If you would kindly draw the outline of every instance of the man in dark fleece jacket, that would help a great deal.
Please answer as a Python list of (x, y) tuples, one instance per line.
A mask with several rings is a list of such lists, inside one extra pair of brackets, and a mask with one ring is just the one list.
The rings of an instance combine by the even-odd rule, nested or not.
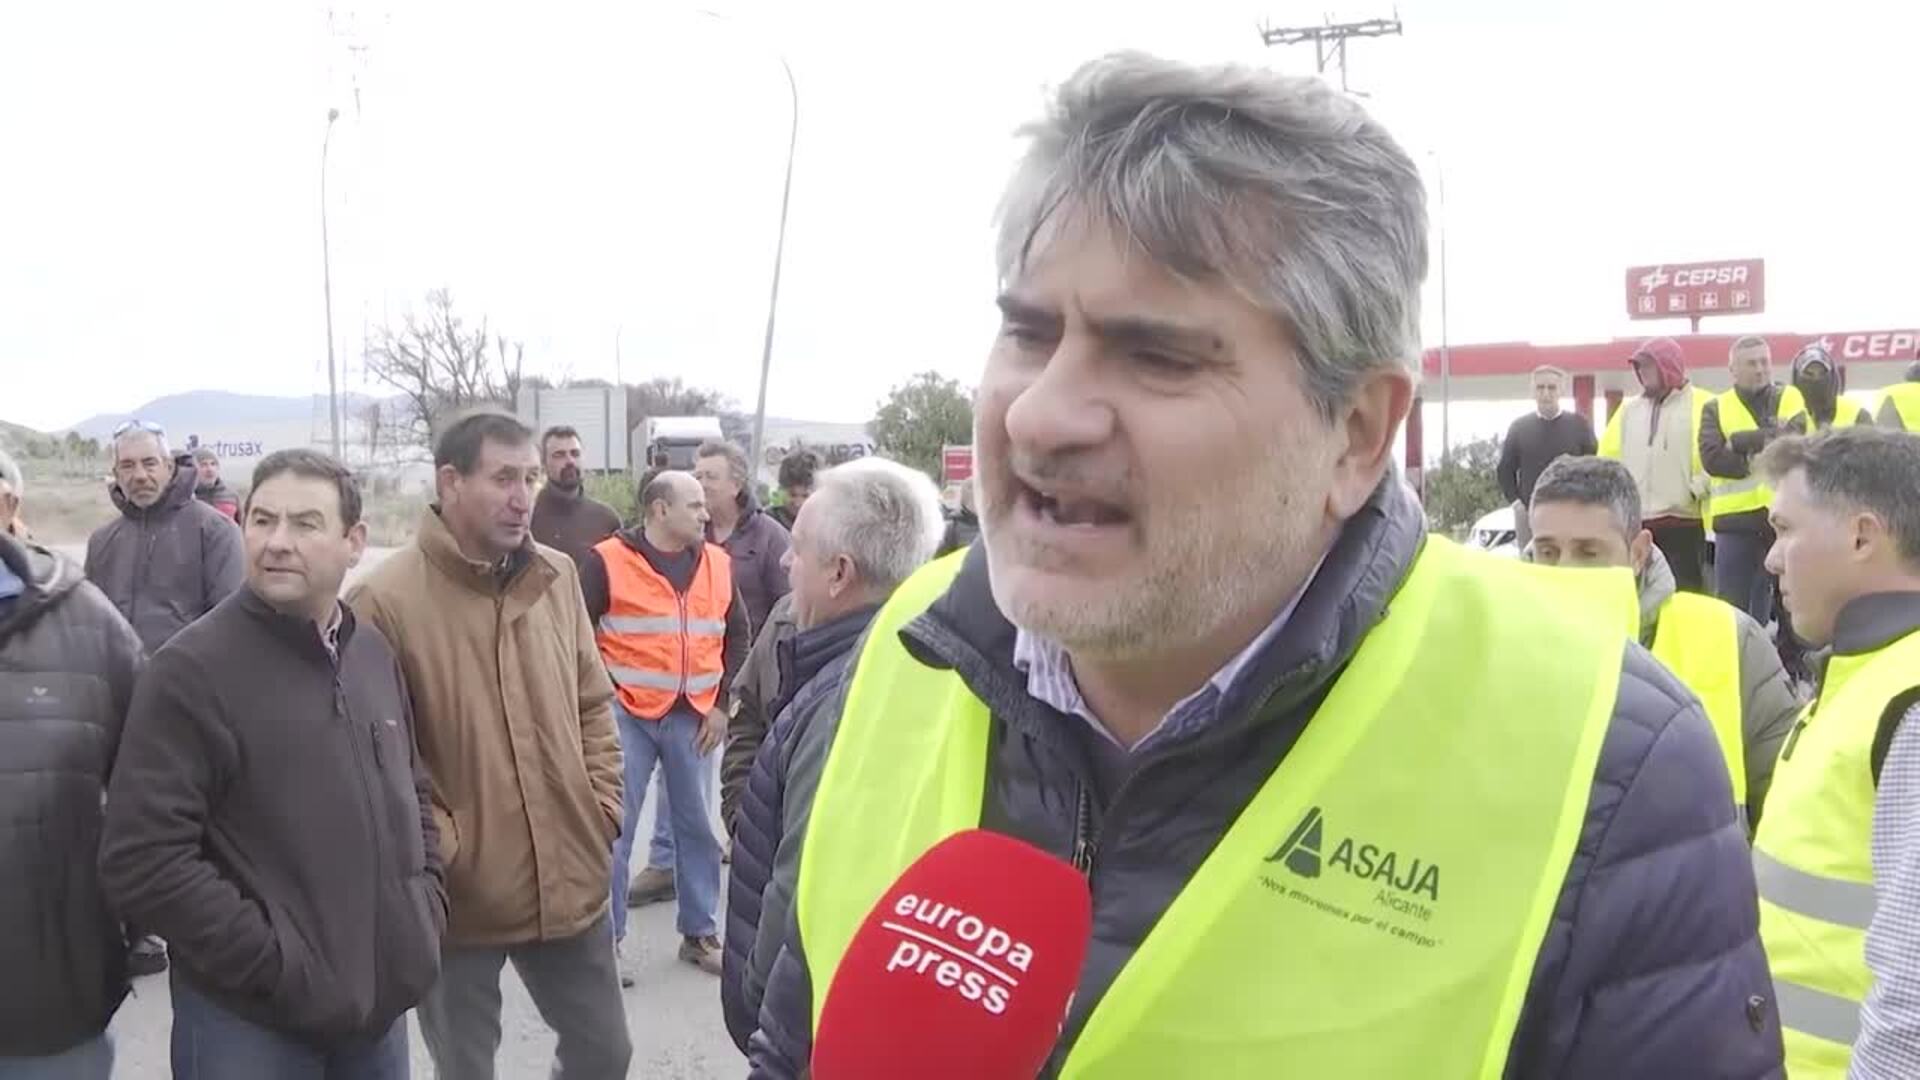
[(137, 690), (110, 793), (100, 871), (111, 899), (122, 915), (165, 936), (173, 949), (173, 1074), (176, 1080), (234, 1080), (297, 1075), (405, 1078), (408, 1068), (407, 1013), (437, 978), (447, 903), (430, 806), (430, 783), (415, 754), (409, 699), (398, 662), (381, 633), (338, 602), (341, 583), (367, 543), (351, 471), (316, 451), (292, 450), (269, 455), (257, 469), (245, 508), (249, 583), (157, 654)]
[(15, 539), (0, 529), (0, 911), (8, 914), (0, 923), (0, 1075), (107, 1080), (114, 1058), (106, 1027), (127, 992), (126, 944), (120, 924), (110, 913), (96, 871), (105, 793), (143, 653), (132, 629), (98, 590), (84, 580), (78, 564), (56, 552)]
[(532, 513), (531, 528), (535, 540), (566, 553), (578, 566), (594, 546), (620, 528), (619, 516), (613, 508), (589, 496), (585, 491), (581, 466), (583, 450), (577, 430), (567, 426), (553, 426), (544, 431), (541, 440), (545, 483), (536, 498)]
[[(792, 890), (749, 1051), (755, 1076), (803, 1076), (833, 978), (872, 952), (847, 946), (878, 899), (940, 838), (976, 826), (1027, 842), (1082, 873), (1091, 896), (1091, 931), (1075, 992), (1039, 1074), (1094, 1077), (1649, 1078), (1779, 1076), (1782, 1050), (1744, 830), (1714, 735), (1694, 698), (1627, 635), (1631, 580), (1622, 570), (1555, 571), (1469, 551), (1426, 533), (1423, 511), (1392, 467), (1396, 433), (1412, 405), (1428, 227), (1416, 164), (1356, 102), (1313, 79), (1123, 53), (1092, 61), (1062, 83), (1006, 190), (998, 242), (1001, 324), (977, 388), (974, 421), (982, 542), (909, 578), (880, 610), (846, 676), (812, 713), (788, 763), (773, 887)], [(926, 966), (847, 971), (884, 1010), (887, 985), (939, 993)], [(964, 1072), (968, 1047), (949, 1045), (941, 1064)]]

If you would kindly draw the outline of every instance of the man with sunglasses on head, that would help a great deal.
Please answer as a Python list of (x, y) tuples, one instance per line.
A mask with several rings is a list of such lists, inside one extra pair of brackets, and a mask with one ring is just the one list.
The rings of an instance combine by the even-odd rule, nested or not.
[(164, 430), (156, 423), (135, 420), (124, 423), (113, 433), (113, 483), (108, 494), (121, 515), (90, 535), (85, 561), (86, 573), (132, 624), (149, 654), (240, 587), (244, 579), (244, 560), (240, 533), (233, 519), (195, 498), (197, 475), (191, 455), (171, 455)]
[[(177, 633), (240, 588), (245, 578), (245, 563), (241, 534), (234, 520), (195, 498), (197, 474), (191, 455), (171, 455), (164, 430), (158, 423), (131, 419), (114, 430), (111, 447), (114, 483), (108, 492), (121, 515), (89, 536), (84, 575), (106, 596), (133, 627), (148, 655), (156, 652)], [(167, 968), (165, 947), (157, 938), (139, 938), (128, 961), (133, 975), (157, 974)]]

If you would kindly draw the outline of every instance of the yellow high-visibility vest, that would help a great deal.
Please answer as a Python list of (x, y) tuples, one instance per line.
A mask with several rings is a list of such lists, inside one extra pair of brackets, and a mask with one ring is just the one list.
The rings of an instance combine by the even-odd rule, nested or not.
[(1739, 629), (1735, 608), (1716, 598), (1678, 591), (1663, 604), (1658, 615), (1651, 652), (1701, 700), (1728, 766), (1735, 804), (1745, 806), (1747, 792), (1747, 776), (1744, 758), (1743, 704), (1741, 683)]
[[(1059, 1074), (1068, 1078), (1239, 1077), (1501, 1078), (1541, 944), (1586, 815), (1593, 773), (1612, 713), (1627, 639), (1618, 618), (1594, 617), (1634, 595), (1627, 570), (1557, 570), (1488, 557), (1430, 537), (1382, 622), (1369, 633), (1303, 733), (1093, 1007)], [(924, 665), (902, 645), (898, 631), (946, 589), (959, 569), (958, 554), (910, 578), (878, 615), (860, 657), (811, 809), (797, 887), (796, 912), (814, 990), (814, 1024), (848, 942), (874, 903), (911, 862), (942, 838), (980, 823), (994, 718), (956, 672)]]
[[(1820, 430), (1819, 425), (1811, 420), (1811, 412), (1801, 391), (1796, 386), (1788, 386), (1783, 390), (1777, 412), (1782, 427), (1792, 426), (1793, 421), (1804, 415), (1808, 417), (1807, 434), (1812, 434)], [(1860, 404), (1842, 395), (1836, 395), (1834, 418), (1829, 427), (1839, 429), (1855, 425), (1863, 408)]]
[(1871, 767), (1872, 747), (1889, 704), (1920, 683), (1920, 633), (1911, 633), (1869, 654), (1836, 654), (1828, 664), (1818, 697), (1806, 710), (1781, 750), (1752, 856), (1760, 897), (1761, 935), (1774, 980), (1789, 1074), (1796, 1080), (1845, 1077), (1871, 977), (1865, 958), (1866, 934), (1876, 906), (1870, 844), (1876, 792)]
[(1887, 388), (1883, 393), (1881, 399), (1882, 406), (1889, 401), (1893, 404), (1902, 426), (1908, 432), (1920, 434), (1920, 383), (1904, 382)]
[[(1750, 471), (1748, 477), (1736, 479), (1711, 476), (1710, 495), (1715, 516), (1770, 509), (1772, 492), (1759, 474)], [(1758, 430), (1760, 426), (1736, 391), (1730, 389), (1716, 397), (1721, 431), (1729, 439), (1738, 432)], [(1791, 416), (1790, 405), (1798, 402), (1798, 408), (1804, 409), (1804, 403), (1798, 390), (1790, 386), (1783, 390), (1776, 412), (1779, 417)]]
[[(1690, 414), (1689, 445), (1691, 474), (1696, 476), (1705, 474), (1699, 443), (1699, 434), (1702, 414), (1707, 403), (1716, 397), (1709, 391), (1689, 383), (1685, 390), (1689, 395)], [(1619, 460), (1623, 458), (1623, 417), (1628, 403), (1624, 402), (1613, 412), (1598, 442), (1596, 456)], [(1703, 528), (1711, 533), (1713, 512), (1710, 498), (1704, 498), (1700, 502)]]

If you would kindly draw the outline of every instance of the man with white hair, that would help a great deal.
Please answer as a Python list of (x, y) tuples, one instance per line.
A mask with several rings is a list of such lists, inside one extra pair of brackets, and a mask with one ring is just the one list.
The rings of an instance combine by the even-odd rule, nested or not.
[(791, 752), (774, 886), (793, 888), (749, 1051), (756, 1076), (803, 1075), (821, 1006), (867, 913), (914, 860), (950, 834), (981, 827), (1026, 841), (1082, 871), (1091, 895), (1092, 929), (1076, 990), (1041, 1075), (1247, 1077), (1778, 1076), (1782, 1052), (1743, 827), (1715, 737), (1695, 699), (1614, 621), (1590, 612), (1632, 600), (1625, 572), (1555, 570), (1469, 551), (1425, 532), (1423, 512), (1390, 466), (1397, 432), (1413, 401), (1428, 228), (1423, 185), (1411, 158), (1357, 103), (1314, 79), (1120, 54), (1091, 62), (1064, 83), (1017, 170), (1000, 213), (1000, 326), (978, 387), (974, 436), (982, 541), (903, 582), (874, 619), (837, 691), (823, 695)]
[[(804, 790), (787, 792), (785, 785), (786, 762), (820, 699), (834, 692), (867, 626), (895, 588), (931, 558), (946, 533), (938, 491), (926, 474), (883, 458), (867, 457), (816, 474), (814, 491), (797, 515), (785, 564), (792, 582), (792, 613), (798, 633), (777, 645), (781, 687), (765, 712), (775, 719), (755, 758), (736, 819), (736, 842), (727, 909), (728, 925), (722, 981), (723, 1010), (728, 1029), (743, 1051), (753, 1030), (766, 978), (781, 943), (779, 932), (761, 934), (768, 926), (778, 930), (791, 899), (792, 866), (786, 876), (788, 886), (767, 890), (782, 829), (782, 805), (789, 799), (810, 799), (812, 776)], [(797, 859), (797, 849), (781, 853)]]

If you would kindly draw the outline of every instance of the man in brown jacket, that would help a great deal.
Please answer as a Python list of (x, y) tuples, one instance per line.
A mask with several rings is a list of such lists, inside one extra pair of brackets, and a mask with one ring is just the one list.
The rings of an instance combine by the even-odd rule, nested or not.
[(602, 665), (572, 559), (530, 539), (530, 517), (541, 466), (531, 431), (508, 414), (483, 410), (453, 422), (434, 448), (439, 504), (423, 515), (416, 544), (387, 558), (348, 597), (355, 611), (379, 626), (399, 654), (413, 700), (419, 750), (431, 776), (451, 909), (440, 980), (419, 1010), (422, 1031), (439, 1076), (491, 1080), (500, 1036), (500, 968), (510, 959), (557, 1037), (555, 1076), (573, 1080), (612, 1080), (626, 1076), (631, 1048), (616, 972), (608, 908), (612, 846), (619, 833), (622, 809), (622, 761), (612, 714), (613, 689)]

